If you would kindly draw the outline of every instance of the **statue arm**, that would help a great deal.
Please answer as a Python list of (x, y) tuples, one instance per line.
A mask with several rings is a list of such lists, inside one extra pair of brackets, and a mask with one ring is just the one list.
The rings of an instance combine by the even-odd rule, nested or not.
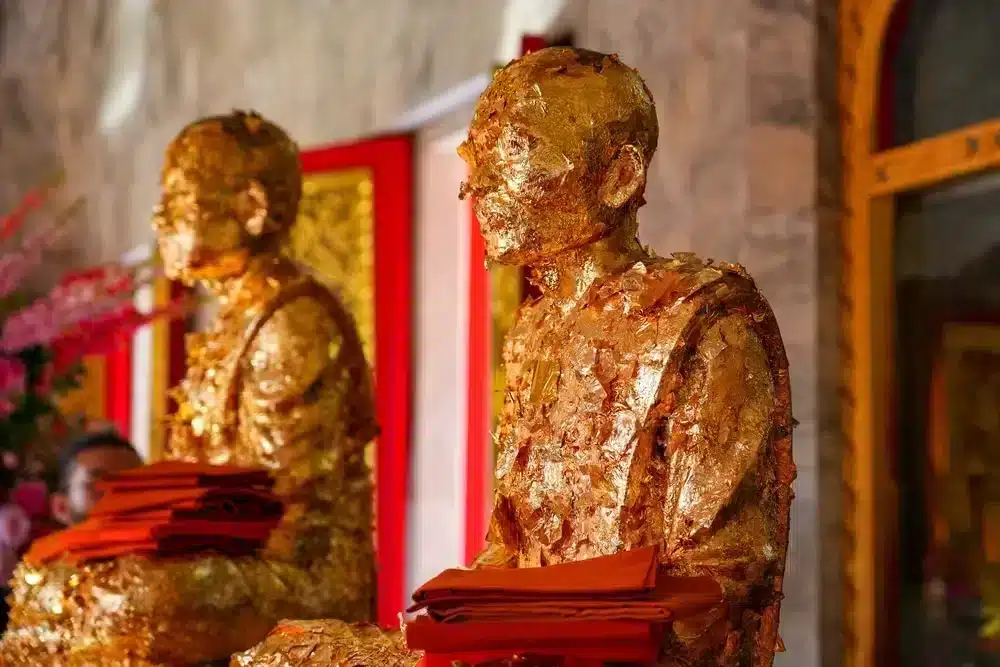
[[(281, 556), (294, 553), (298, 562), (309, 563), (323, 561), (331, 547), (333, 519), (343, 524), (345, 518), (336, 516), (347, 495), (360, 501), (366, 495), (359, 485), (367, 485), (369, 473), (364, 461), (365, 446), (376, 433), (368, 372), (360, 347), (338, 324), (325, 305), (307, 296), (286, 303), (272, 314), (258, 332), (246, 357), (240, 401), (240, 447), (250, 447), (247, 457), (264, 456), (264, 463), (275, 471), (275, 490), (286, 502), (285, 520), (272, 536), (269, 555)], [(370, 523), (363, 510), (351, 520)]]
[(668, 487), (665, 528), (666, 555), (688, 572), (717, 576), (732, 596), (760, 579), (761, 567), (766, 567), (776, 542), (773, 518), (764, 503), (768, 482), (768, 452), (775, 406), (775, 390), (764, 344), (741, 313), (721, 317), (704, 333), (684, 374), (686, 378), (677, 394), (679, 409), (674, 409), (664, 445), (671, 483)]
[(330, 494), (337, 492), (328, 485), (343, 473), (343, 459), (363, 448), (376, 433), (370, 383), (362, 352), (346, 344), (346, 336), (322, 303), (308, 297), (293, 300), (275, 311), (259, 330), (245, 359), (244, 380), (240, 400), (241, 422), (247, 430), (244, 434), (257, 452), (272, 452), (275, 460), (269, 463), (301, 481), (323, 476)]

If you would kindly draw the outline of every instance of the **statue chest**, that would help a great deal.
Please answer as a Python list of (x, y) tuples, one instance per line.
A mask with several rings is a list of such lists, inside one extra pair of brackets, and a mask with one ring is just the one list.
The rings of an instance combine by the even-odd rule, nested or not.
[(636, 500), (655, 436), (649, 413), (657, 401), (673, 338), (664, 335), (659, 317), (629, 316), (614, 307), (584, 309), (568, 313), (541, 310), (526, 313), (510, 333), (504, 350), (509, 377), (504, 411), (498, 429), (497, 491), (505, 498), (524, 537), (551, 560), (584, 557), (619, 549), (623, 515)]
[(229, 427), (233, 426), (237, 413), (229, 403), (233, 383), (236, 379), (243, 357), (243, 340), (247, 330), (255, 315), (254, 310), (226, 309), (219, 316), (214, 326), (208, 331), (191, 334), (187, 341), (188, 355), (188, 372), (182, 385), (183, 397), (191, 414), (189, 420), (196, 435), (205, 437), (210, 445), (218, 439), (224, 448)]

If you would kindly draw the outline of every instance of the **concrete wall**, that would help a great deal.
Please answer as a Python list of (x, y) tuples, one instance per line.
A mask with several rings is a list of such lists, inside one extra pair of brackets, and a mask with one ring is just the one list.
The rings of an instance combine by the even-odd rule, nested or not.
[[(59, 164), (89, 198), (87, 229), (78, 238), (85, 259), (110, 258), (148, 238), (147, 218), (154, 199), (160, 151), (173, 133), (195, 116), (252, 106), (286, 127), (305, 146), (383, 130), (420, 101), (486, 70), (516, 47), (512, 23), (557, 33), (572, 29), (580, 46), (615, 52), (643, 73), (657, 101), (661, 124), (660, 151), (653, 164), (641, 226), (642, 239), (662, 253), (684, 249), (747, 265), (777, 311), (791, 361), (799, 474), (782, 634), (789, 649), (778, 664), (804, 666), (836, 662), (839, 610), (838, 549), (839, 465), (835, 337), (837, 158), (833, 63), (834, 6), (814, 0), (575, 0), (530, 3), (498, 0), (176, 0), (153, 2), (145, 15), (141, 0), (10, 0), (4, 3), (0, 75), (0, 206)], [(115, 36), (119, 18), (131, 28)]]

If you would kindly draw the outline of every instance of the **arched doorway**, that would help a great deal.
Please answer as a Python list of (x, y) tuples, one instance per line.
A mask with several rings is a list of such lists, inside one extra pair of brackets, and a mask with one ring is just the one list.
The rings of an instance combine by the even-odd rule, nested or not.
[[(948, 410), (974, 399), (955, 394), (955, 373), (947, 367), (969, 358), (978, 372), (990, 365), (994, 314), (1000, 314), (1000, 261), (988, 259), (1000, 254), (1000, 99), (1000, 81), (993, 82), (1000, 60), (1000, 44), (987, 29), (1000, 8), (993, 0), (842, 0), (840, 15), (840, 86), (844, 183), (842, 335), (845, 521), (844, 613), (845, 665), (930, 664), (919, 650), (907, 653), (921, 633), (916, 626), (935, 611), (935, 584), (948, 587), (960, 573), (975, 589), (977, 615), (960, 647), (947, 649), (945, 664), (974, 664), (991, 651), (979, 625), (993, 613), (984, 609), (984, 577), (1000, 565), (993, 562), (1000, 499), (979, 488), (991, 461), (979, 461), (977, 470), (958, 480), (967, 493), (959, 504), (955, 500), (956, 470), (967, 468), (967, 447), (960, 446)], [(940, 603), (946, 625), (959, 634), (952, 598)], [(957, 554), (971, 560), (942, 567)], [(965, 386), (988, 384), (983, 378), (963, 381)], [(965, 527), (955, 529), (955, 515), (962, 514)]]

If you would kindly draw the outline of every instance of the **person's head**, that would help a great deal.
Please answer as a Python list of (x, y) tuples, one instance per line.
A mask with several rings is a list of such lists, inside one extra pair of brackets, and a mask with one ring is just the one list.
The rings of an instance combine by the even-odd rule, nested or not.
[(73, 525), (85, 520), (94, 504), (100, 497), (100, 492), (96, 490), (95, 483), (106, 475), (143, 465), (139, 455), (130, 443), (111, 431), (89, 434), (69, 444), (60, 457), (59, 466), (59, 489), (52, 495), (51, 508), (53, 518), (66, 525)]
[(617, 57), (580, 49), (552, 47), (529, 54), (500, 70), (480, 99), (466, 140), (458, 150), (471, 169), (461, 194), (476, 197), (476, 211), (489, 259), (509, 264), (532, 264), (571, 248), (583, 246), (636, 224), (635, 212), (643, 203), (646, 171), (657, 144), (658, 124), (652, 97), (637, 72), (621, 63)]
[(281, 128), (253, 113), (236, 111), (228, 115), (205, 118), (185, 127), (167, 148), (161, 179), (161, 202), (155, 211), (153, 223), (165, 271), (169, 277), (190, 283), (225, 279), (242, 274), (251, 255), (276, 251), (282, 238), (295, 220), (301, 194), (301, 171), (297, 146)]

